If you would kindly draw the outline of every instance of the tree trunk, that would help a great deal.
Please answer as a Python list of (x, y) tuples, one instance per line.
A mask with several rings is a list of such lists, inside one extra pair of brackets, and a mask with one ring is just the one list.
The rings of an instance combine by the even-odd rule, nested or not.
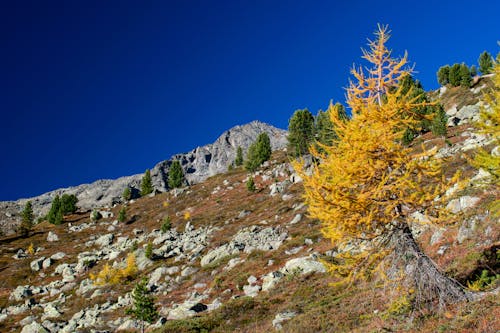
[(404, 268), (405, 277), (414, 290), (415, 304), (417, 308), (428, 307), (435, 307), (436, 303), (441, 310), (445, 305), (463, 301), (469, 301), (473, 299), (473, 294), (465, 289), (459, 282), (443, 274), (429, 257), (423, 253), (413, 237), (410, 228), (406, 224), (394, 232), (393, 239), (395, 264)]

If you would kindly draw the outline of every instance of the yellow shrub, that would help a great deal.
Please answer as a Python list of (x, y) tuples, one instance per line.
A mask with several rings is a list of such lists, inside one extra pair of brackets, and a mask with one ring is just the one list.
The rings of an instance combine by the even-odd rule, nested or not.
[(117, 284), (129, 279), (133, 278), (136, 274), (138, 270), (137, 268), (135, 255), (131, 252), (127, 257), (126, 262), (126, 266), (123, 268), (115, 268), (111, 267), (108, 262), (105, 264), (101, 271), (96, 274), (90, 274), (90, 278), (94, 283), (96, 285), (100, 286)]
[(191, 217), (191, 213), (188, 211), (187, 210), (184, 214), (184, 220), (186, 220), (186, 221), (190, 219)]
[(26, 251), (29, 255), (33, 255), (35, 252), (34, 246), (33, 243), (30, 243), (30, 244), (27, 249)]

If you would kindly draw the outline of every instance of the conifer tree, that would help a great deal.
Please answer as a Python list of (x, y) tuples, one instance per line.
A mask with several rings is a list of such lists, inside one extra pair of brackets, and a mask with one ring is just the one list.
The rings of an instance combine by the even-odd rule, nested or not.
[[(57, 216), (61, 209), (61, 203), (59, 195), (56, 195), (56, 196), (52, 202), (51, 207), (47, 216), (48, 221), (52, 224), (59, 224), (62, 220), (62, 211), (59, 217)], [(56, 219), (58, 223), (56, 223)]]
[(124, 222), (126, 219), (126, 207), (124, 206), (120, 209), (117, 220), (120, 222)]
[(440, 67), (437, 73), (437, 77), (438, 83), (442, 86), (448, 85), (449, 81), (450, 67), (451, 66), (448, 65)]
[[(337, 118), (332, 118), (338, 138), (334, 144), (325, 148), (328, 153), (320, 153), (312, 147), (312, 153), (321, 163), (314, 166), (311, 174), (304, 172), (299, 161), (293, 164), (304, 180), (305, 198), (310, 216), (321, 220), (323, 234), (331, 240), (339, 252), (334, 263), (330, 264), (329, 270), (349, 282), (359, 278), (369, 279), (375, 272), (385, 272), (384, 264), (399, 266), (404, 273), (401, 282), (414, 292), (407, 296), (413, 298), (415, 306), (431, 305), (434, 300), (441, 306), (446, 303), (470, 299), (470, 294), (457, 282), (443, 275), (429, 258), (423, 254), (413, 237), (409, 226), (410, 220), (409, 213), (415, 210), (424, 210), (429, 216), (438, 213), (434, 199), (450, 185), (443, 180), (440, 160), (432, 158), (431, 151), (413, 155), (409, 149), (402, 145), (400, 139), (405, 128), (416, 126), (417, 119), (404, 116), (414, 108), (423, 107), (427, 103), (416, 103), (400, 89), (394, 89), (409, 72), (406, 68), (407, 56), (397, 59), (391, 58), (391, 52), (386, 46), (389, 35), (386, 27), (379, 26), (375, 40), (369, 42), (369, 49), (363, 51), (363, 58), (369, 63), (368, 70), (361, 67), (352, 69), (353, 78), (347, 90), (347, 101), (353, 116), (349, 122), (344, 122)], [(349, 246), (358, 244), (358, 251), (349, 250)]]
[(314, 117), (308, 109), (304, 109), (302, 110), (296, 110), (292, 116), (289, 121), (288, 132), (288, 147), (290, 154), (296, 157), (300, 156), (304, 154), (308, 153), (309, 146), (314, 138)]
[(152, 180), (151, 178), (150, 171), (151, 170), (147, 169), (144, 174), (141, 184), (141, 196), (145, 196), (153, 192)]
[(462, 77), (461, 72), (461, 65), (457, 63), (456, 63), (452, 65), (449, 72), (449, 82), (451, 86), (456, 87), (460, 85)]
[[(490, 71), (495, 74), (493, 80), (495, 88), (486, 95), (486, 102), (489, 106), (489, 108), (482, 107), (480, 114), (480, 118), (477, 124), (483, 134), (490, 136), (492, 138), (494, 147), (500, 147), (500, 54), (498, 55), (496, 64)], [(481, 147), (476, 155), (473, 163), (475, 167), (482, 168), (488, 171), (493, 177), (492, 182), (497, 185), (497, 190), (500, 185), (500, 152), (494, 153), (494, 151), (489, 152), (482, 148)], [(498, 190), (497, 193), (497, 198), (492, 205), (492, 211), (498, 216), (500, 216), (500, 199), (498, 199)]]
[(448, 118), (442, 106), (443, 105), (438, 105), (433, 120), (432, 118), (431, 130), (434, 135), (439, 136), (445, 137), (447, 134), (447, 122)]
[(250, 192), (255, 192), (256, 189), (254, 180), (252, 176), (250, 174), (246, 183), (247, 190)]
[(22, 215), (22, 219), (20, 227), (20, 233), (22, 237), (27, 237), (32, 228), (34, 219), (33, 211), (31, 201), (27, 201), (21, 215)]
[(478, 60), (479, 67), (479, 71), (484, 75), (492, 73), (493, 63), (492, 55), (486, 51), (484, 51), (480, 56)]
[(62, 213), (63, 215), (75, 213), (77, 209), (76, 205), (78, 201), (76, 195), (72, 194), (73, 195), (63, 194), (61, 197), (61, 207)]
[(168, 174), (168, 184), (171, 189), (181, 187), (184, 180), (184, 176), (182, 168), (179, 161), (175, 160), (176, 161), (173, 161)]
[(235, 166), (237, 167), (243, 165), (244, 160), (243, 159), (243, 152), (241, 146), (238, 146), (237, 149), (236, 157), (234, 163)]
[(144, 332), (144, 323), (146, 322), (151, 324), (158, 318), (158, 314), (157, 309), (154, 303), (154, 298), (151, 294), (147, 286), (147, 279), (143, 278), (134, 288), (132, 293), (133, 305), (131, 308), (127, 309), (126, 313), (131, 315), (136, 319), (141, 321), (141, 332)]
[(471, 72), (468, 66), (464, 63), (463, 62), (460, 66), (460, 86), (467, 88), (469, 88), (471, 84), (472, 79), (471, 74)]
[(129, 201), (131, 198), (131, 190), (129, 186), (126, 186), (122, 194), (122, 197), (124, 201)]
[(247, 154), (247, 159), (245, 163), (245, 167), (247, 170), (252, 172), (256, 170), (261, 164), (269, 159), (271, 155), (272, 151), (269, 137), (266, 132), (259, 134), (256, 141), (249, 147)]
[(317, 115), (315, 119), (315, 134), (318, 150), (322, 151), (321, 145), (331, 145), (337, 137), (334, 128), (334, 126), (330, 118), (332, 117), (332, 113), (334, 114), (333, 117), (337, 117), (346, 121), (349, 119), (345, 108), (342, 104), (330, 102), (328, 109), (325, 111), (320, 110)]

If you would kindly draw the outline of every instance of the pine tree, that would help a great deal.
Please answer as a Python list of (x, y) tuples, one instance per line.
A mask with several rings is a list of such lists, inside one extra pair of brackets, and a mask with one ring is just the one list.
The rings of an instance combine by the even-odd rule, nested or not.
[(76, 195), (73, 195), (63, 194), (61, 198), (61, 207), (62, 213), (63, 215), (75, 213), (77, 209), (76, 203), (78, 202)]
[(462, 77), (461, 72), (461, 65), (457, 63), (453, 65), (452, 65), (449, 72), (449, 83), (452, 85), (450, 86), (456, 87), (460, 85)]
[(122, 194), (122, 197), (124, 201), (129, 201), (131, 198), (131, 190), (129, 186), (126, 186)]
[(141, 196), (145, 196), (153, 192), (152, 180), (151, 178), (150, 171), (151, 170), (147, 169), (144, 174), (141, 184)]
[(250, 174), (246, 183), (247, 190), (250, 192), (255, 192), (256, 189), (254, 180), (252, 176)]
[(433, 119), (432, 120), (431, 130), (434, 135), (439, 136), (445, 137), (447, 134), (447, 122), (448, 118), (442, 106), (443, 105), (439, 105)]
[(183, 183), (184, 179), (184, 176), (182, 168), (179, 161), (175, 160), (176, 161), (173, 161), (168, 174), (168, 184), (171, 189), (181, 187)]
[(148, 242), (146, 246), (145, 253), (145, 257), (148, 259), (152, 259), (153, 255), (153, 246), (151, 242)]
[(59, 195), (57, 195), (54, 199), (51, 205), (51, 207), (47, 216), (48, 221), (52, 224), (59, 224), (61, 223), (55, 223), (57, 218), (57, 222), (61, 222), (62, 220), (62, 211), (59, 218), (57, 216), (61, 209), (61, 201)]
[(310, 111), (306, 109), (301, 110), (296, 110), (292, 116), (289, 121), (288, 132), (288, 149), (291, 155), (297, 157), (302, 155), (308, 153), (309, 144), (310, 145), (314, 138), (314, 118)]
[(247, 154), (247, 159), (245, 163), (245, 167), (247, 170), (252, 172), (256, 170), (261, 164), (269, 159), (271, 155), (272, 151), (269, 137), (266, 132), (259, 134), (256, 141), (249, 147)]
[[(495, 74), (493, 78), (495, 89), (490, 92), (486, 96), (486, 102), (489, 106), (488, 110), (485, 106), (481, 109), (480, 118), (477, 124), (483, 134), (490, 136), (492, 138), (494, 147), (500, 147), (500, 54), (498, 55), (496, 64), (490, 71)], [(495, 215), (500, 216), (500, 201), (498, 193), (498, 188), (500, 188), (500, 153), (489, 152), (482, 148), (480, 148), (473, 161), (473, 165), (479, 168), (482, 168), (489, 172), (492, 176), (492, 181), (497, 187), (497, 198), (493, 203), (491, 208)]]
[(21, 215), (22, 215), (22, 219), (20, 227), (20, 233), (22, 237), (27, 237), (32, 228), (34, 219), (33, 211), (31, 201), (27, 201)]
[(338, 103), (334, 104), (330, 102), (328, 109), (325, 111), (320, 110), (317, 115), (315, 119), (315, 132), (316, 142), (318, 150), (322, 151), (321, 145), (331, 145), (337, 138), (332, 121), (330, 120), (331, 116), (337, 117), (346, 121), (349, 119), (346, 112), (345, 108), (342, 104)]
[[(310, 217), (321, 220), (323, 234), (331, 240), (338, 250), (335, 262), (330, 264), (329, 270), (344, 278), (345, 283), (360, 278), (370, 278), (374, 273), (385, 271), (384, 265), (396, 265), (407, 269), (400, 282), (415, 291), (407, 297), (413, 297), (415, 306), (423, 306), (437, 300), (439, 305), (470, 299), (470, 295), (455, 281), (443, 275), (429, 258), (424, 255), (412, 235), (409, 225), (409, 212), (423, 209), (429, 216), (438, 214), (434, 198), (445, 191), (449, 185), (441, 176), (441, 163), (425, 151), (416, 155), (399, 142), (405, 128), (413, 128), (418, 120), (404, 115), (411, 110), (423, 106), (402, 93), (402, 89), (393, 89), (409, 71), (405, 69), (407, 58), (394, 59), (385, 45), (389, 37), (387, 27), (379, 27), (376, 40), (369, 43), (369, 49), (363, 52), (364, 57), (370, 64), (367, 75), (365, 67), (353, 68), (351, 72), (354, 77), (347, 89), (347, 99), (353, 115), (349, 122), (344, 122), (337, 118), (332, 118), (338, 138), (334, 145), (325, 148), (328, 153), (319, 153), (313, 148), (313, 154), (321, 163), (314, 166), (311, 174), (305, 173), (298, 161), (293, 164), (304, 181), (305, 197)], [(349, 251), (349, 246), (358, 245), (358, 251)]]
[(236, 157), (234, 163), (235, 166), (237, 167), (243, 165), (244, 160), (243, 157), (243, 152), (241, 146), (238, 146), (237, 149)]
[(437, 77), (438, 83), (442, 86), (448, 85), (449, 81), (450, 67), (451, 66), (448, 65), (440, 67), (437, 73)]
[(120, 210), (118, 216), (118, 218), (117, 218), (119, 222), (124, 222), (126, 219), (126, 208), (124, 205)]
[(491, 54), (486, 51), (484, 51), (479, 57), (478, 62), (479, 66), (479, 70), (483, 75), (490, 74), (492, 71), (493, 65), (493, 59), (491, 55)]
[(141, 321), (141, 332), (144, 332), (144, 323), (146, 322), (152, 324), (158, 317), (158, 313), (156, 307), (154, 303), (154, 299), (151, 295), (149, 290), (147, 286), (147, 279), (143, 278), (134, 288), (132, 293), (133, 305), (131, 308), (127, 309), (126, 313), (132, 315), (136, 319)]
[(164, 233), (165, 233), (171, 229), (171, 221), (170, 216), (166, 216), (163, 221), (163, 222), (161, 226), (161, 232)]
[(468, 66), (464, 63), (463, 62), (460, 66), (460, 86), (467, 88), (469, 88), (471, 84), (472, 79), (471, 74), (471, 72)]

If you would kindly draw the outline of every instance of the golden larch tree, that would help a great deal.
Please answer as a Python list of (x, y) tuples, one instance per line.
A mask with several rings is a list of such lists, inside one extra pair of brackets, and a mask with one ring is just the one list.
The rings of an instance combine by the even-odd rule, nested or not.
[[(329, 112), (338, 138), (331, 146), (322, 145), (320, 150), (311, 147), (311, 153), (319, 163), (313, 166), (313, 170), (303, 170), (300, 161), (294, 165), (304, 180), (305, 198), (310, 216), (321, 220), (323, 233), (338, 249), (334, 264), (329, 264), (329, 270), (347, 282), (361, 277), (368, 278), (376, 271), (387, 273), (387, 267), (380, 269), (383, 263), (391, 262), (391, 266), (399, 267), (405, 283), (411, 284), (411, 297), (417, 305), (427, 304), (431, 301), (437, 301), (440, 306), (452, 302), (469, 299), (470, 295), (458, 282), (443, 275), (429, 258), (422, 252), (411, 233), (409, 215), (417, 210), (432, 214), (438, 213), (437, 207), (440, 203), (434, 199), (444, 192), (449, 184), (443, 176), (440, 162), (432, 157), (433, 151), (416, 154), (401, 143), (402, 132), (407, 128), (416, 126), (419, 121), (411, 111), (428, 104), (418, 103), (410, 97), (411, 91), (404, 92), (397, 87), (400, 80), (412, 71), (408, 66), (406, 53), (403, 58), (393, 58), (386, 44), (390, 36), (386, 26), (379, 26), (374, 40), (369, 42), (367, 50), (363, 50), (363, 57), (371, 67), (354, 67), (351, 72), (353, 76), (347, 89), (347, 102), (352, 112), (352, 120), (346, 121), (337, 117), (338, 112)], [(386, 281), (399, 281), (394, 272)], [(388, 257), (393, 260), (382, 260)]]
[[(492, 176), (493, 185), (500, 185), (500, 147), (500, 133), (500, 54), (499, 54), (495, 65), (492, 71), (493, 75), (492, 79), (495, 87), (485, 95), (486, 106), (482, 107), (479, 120), (477, 124), (483, 134), (489, 135), (492, 139), (495, 149), (489, 152), (484, 149), (480, 149), (474, 160), (473, 165), (487, 170)], [(497, 197), (492, 206), (492, 210), (496, 215), (500, 215), (500, 199)]]

